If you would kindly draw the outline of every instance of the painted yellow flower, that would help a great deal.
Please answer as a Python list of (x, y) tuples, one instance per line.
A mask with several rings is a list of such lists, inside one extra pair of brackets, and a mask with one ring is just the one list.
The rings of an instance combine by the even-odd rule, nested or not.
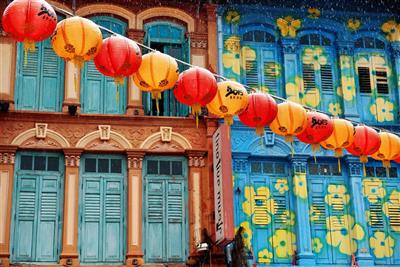
[(296, 237), (294, 233), (290, 231), (283, 229), (277, 229), (272, 237), (269, 238), (269, 241), (272, 246), (275, 250), (275, 255), (279, 258), (288, 258), (293, 255), (293, 253), (296, 248), (295, 241), (296, 243)]
[(346, 25), (349, 30), (354, 31), (358, 30), (361, 26), (361, 21), (359, 19), (351, 18), (349, 20), (348, 18)]
[(288, 184), (287, 179), (277, 179), (275, 184), (275, 188), (280, 194), (284, 194), (289, 188), (288, 189)]
[(350, 69), (351, 67), (351, 60), (350, 56), (345, 55), (341, 55), (340, 58), (340, 63), (341, 69)]
[(317, 237), (312, 239), (312, 250), (313, 252), (319, 254), (323, 247), (323, 245), (321, 241), (320, 238)]
[(354, 253), (357, 249), (357, 244), (356, 240), (363, 240), (365, 233), (361, 225), (354, 223), (354, 218), (348, 214), (343, 216), (330, 216), (326, 218), (326, 223), (328, 231), (326, 235), (326, 240), (328, 244), (339, 249), (342, 254), (350, 255)]
[(343, 209), (343, 205), (347, 205), (350, 199), (350, 197), (345, 186), (341, 185), (329, 184), (328, 187), (328, 192), (325, 197), (325, 201), (328, 205), (332, 206), (333, 209)]
[(240, 38), (237, 36), (231, 36), (225, 40), (224, 43), (224, 47), (225, 51), (222, 56), (222, 60), (224, 68), (228, 69), (232, 69), (232, 72), (238, 75), (240, 75)]
[(302, 58), (303, 64), (307, 64), (312, 65), (314, 66), (314, 70), (319, 70), (321, 65), (326, 65), (327, 63), (327, 58), (324, 52), (323, 48), (319, 47), (314, 47), (316, 48), (306, 48), (304, 49)]
[(256, 59), (257, 59), (257, 55), (255, 50), (248, 46), (244, 46), (243, 48), (242, 46), (242, 54), (244, 62), (243, 61), (243, 66), (245, 66), (245, 70), (247, 71), (251, 71), (255, 66), (257, 64)]
[[(244, 230), (242, 234), (243, 241), (246, 248), (250, 249), (252, 245), (251, 243), (252, 239), (252, 231), (250, 225), (251, 224), (247, 221), (245, 221), (240, 224), (240, 225)], [(238, 228), (239, 227), (235, 228), (235, 232), (237, 232)]]
[(395, 241), (390, 235), (386, 235), (386, 233), (379, 231), (378, 231), (373, 234), (375, 235), (369, 238), (369, 240), (370, 246), (376, 258), (382, 258), (391, 257), (393, 254), (393, 249), (395, 245)]
[(383, 32), (384, 32), (387, 34), (386, 38), (391, 42), (393, 42), (400, 41), (400, 25), (394, 21), (392, 20), (391, 20), (384, 23), (381, 28)]
[[(395, 189), (391, 193), (388, 201), (387, 201), (383, 204), (382, 209), (384, 213), (389, 219), (389, 221), (391, 220), (391, 216), (398, 214), (400, 211), (400, 192)], [(400, 233), (400, 226), (393, 223), (390, 224), (393, 231), (398, 232)]]
[(225, 19), (227, 23), (230, 23), (235, 24), (239, 23), (240, 19), (240, 15), (238, 11), (234, 10), (231, 10), (226, 13)]
[(343, 76), (341, 79), (342, 85), (342, 93), (344, 100), (348, 101), (352, 101), (356, 94), (354, 78), (350, 77)]
[(373, 115), (378, 122), (392, 121), (394, 120), (394, 116), (393, 112), (394, 106), (392, 102), (388, 101), (381, 97), (377, 97), (375, 101), (370, 107), (370, 111), (372, 115)]
[(331, 115), (336, 116), (341, 115), (342, 113), (342, 111), (340, 103), (329, 103), (328, 107), (328, 111)]
[(309, 90), (305, 92), (303, 84), (303, 79), (299, 78), (301, 77), (296, 77), (294, 83), (287, 83), (285, 87), (286, 91), (287, 99), (294, 102), (312, 107), (316, 107), (319, 105), (320, 101), (320, 91), (316, 88)]
[(260, 92), (264, 93), (268, 93), (270, 91), (268, 87), (266, 86), (260, 86), (259, 91), (260, 89)]
[(272, 260), (273, 256), (273, 253), (269, 251), (269, 250), (265, 248), (265, 249), (259, 251), (258, 254), (258, 258), (257, 262), (263, 264), (270, 264)]
[(256, 192), (252, 186), (245, 186), (244, 194), (245, 200), (242, 204), (242, 208), (244, 213), (249, 216), (252, 216), (252, 223), (259, 225), (266, 225), (271, 223), (271, 217), (275, 212), (275, 203), (271, 196), (269, 188), (265, 187), (259, 187)]
[(383, 199), (386, 194), (386, 191), (384, 187), (381, 179), (375, 178), (367, 178), (362, 181), (363, 190), (363, 194), (367, 199), (370, 203), (376, 203), (382, 199)]
[(294, 184), (294, 191), (293, 191), (295, 195), (296, 196), (302, 199), (306, 199), (307, 197), (307, 187), (306, 174), (304, 173), (296, 173), (294, 176), (293, 180)]
[(279, 63), (275, 62), (269, 62), (265, 64), (264, 68), (265, 76), (270, 77), (279, 77), (281, 74), (281, 65)]
[(310, 18), (316, 19), (319, 18), (321, 13), (319, 9), (315, 8), (308, 8), (308, 10), (307, 10), (309, 15), (307, 16)]
[(301, 20), (299, 19), (295, 19), (291, 16), (285, 16), (287, 17), (277, 19), (277, 25), (280, 30), (282, 36), (296, 37), (296, 32), (301, 26)]

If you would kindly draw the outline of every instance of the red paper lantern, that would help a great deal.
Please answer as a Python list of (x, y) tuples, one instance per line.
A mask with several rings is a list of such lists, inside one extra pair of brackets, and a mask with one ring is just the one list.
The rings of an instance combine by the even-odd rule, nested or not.
[(124, 77), (130, 76), (138, 70), (140, 66), (142, 60), (142, 56), (141, 51), (138, 45), (133, 41), (127, 38), (120, 36), (116, 35), (112, 35), (104, 40), (100, 51), (94, 59), (95, 65), (99, 72), (107, 76), (114, 77), (116, 83), (120, 85), (124, 83)]
[(379, 134), (373, 128), (362, 125), (355, 127), (354, 141), (350, 146), (345, 149), (354, 156), (359, 156), (362, 163), (368, 163), (368, 156), (373, 154), (378, 151), (381, 144), (381, 140)]
[(393, 160), (397, 163), (400, 164), (400, 156), (395, 159)]
[(217, 92), (217, 82), (213, 74), (209, 71), (203, 68), (193, 67), (181, 73), (178, 80), (176, 87), (174, 90), (174, 94), (177, 100), (183, 104), (191, 106), (192, 110), (192, 113), (196, 115), (200, 113), (201, 109), (201, 106), (205, 106), (212, 101), (215, 96)]
[(297, 138), (304, 143), (311, 144), (313, 153), (319, 150), (320, 145), (319, 143), (327, 139), (332, 133), (334, 129), (333, 121), (326, 115), (322, 113), (316, 112), (307, 112), (307, 124), (305, 130), (301, 134), (297, 135)]
[(262, 136), (264, 133), (264, 127), (270, 124), (275, 118), (277, 114), (278, 110), (277, 105), (274, 99), (270, 95), (262, 93), (254, 93), (249, 95), (249, 103), (246, 109), (239, 116), (240, 121), (247, 126), (252, 127), (256, 129), (256, 134)]
[(53, 8), (45, 0), (15, 0), (9, 4), (4, 11), (2, 18), (2, 24), (5, 32), (9, 33), (11, 36), (19, 42), (24, 42), (24, 48), (25, 52), (35, 50), (35, 42), (43, 41), (51, 36), (55, 29), (57, 24), (57, 16)]

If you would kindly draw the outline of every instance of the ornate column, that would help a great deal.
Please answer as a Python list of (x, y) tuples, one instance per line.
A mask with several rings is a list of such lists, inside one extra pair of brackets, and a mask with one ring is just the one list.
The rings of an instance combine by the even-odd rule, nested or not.
[(83, 150), (77, 149), (64, 149), (65, 164), (64, 187), (65, 185), (64, 194), (64, 207), (62, 251), (60, 257), (60, 263), (64, 265), (79, 265), (78, 240), (79, 193), (79, 189), (80, 185), (79, 180), (79, 176), (80, 156)]
[[(349, 183), (350, 186), (352, 209), (354, 213), (355, 223), (364, 226), (368, 225), (366, 220), (365, 213), (365, 204), (363, 200), (362, 181), (362, 177), (363, 173), (362, 169), (363, 167), (358, 158), (350, 156), (346, 156), (345, 160), (348, 165), (350, 182)], [(364, 238), (358, 242), (357, 250), (355, 255), (359, 266), (371, 266), (375, 264), (373, 258), (369, 252), (369, 245), (368, 241), (369, 239), (368, 231), (364, 228)]]
[[(391, 42), (392, 54), (393, 54), (394, 66), (397, 79), (396, 82), (397, 90), (400, 90), (400, 42), (393, 42), (392, 44)], [(400, 95), (398, 95), (398, 99), (397, 100), (399, 105), (400, 103)]]
[(355, 81), (354, 60), (353, 56), (354, 54), (354, 42), (339, 42), (337, 43), (339, 55), (340, 69), (340, 84), (342, 92), (344, 115), (345, 117), (350, 119), (359, 121), (360, 117), (359, 113), (357, 109), (357, 97)]
[(213, 4), (208, 4), (206, 5), (207, 15), (207, 20), (208, 50), (208, 67), (215, 71), (216, 73), (217, 69), (217, 41), (216, 43), (217, 37), (217, 15), (216, 13), (217, 5)]
[(291, 159), (292, 168), (294, 176), (293, 177), (293, 187), (295, 191), (298, 190), (302, 192), (307, 192), (304, 194), (295, 193), (294, 204), (295, 209), (296, 213), (296, 230), (297, 236), (296, 240), (297, 246), (296, 254), (297, 264), (302, 266), (315, 265), (315, 257), (312, 251), (312, 247), (311, 230), (309, 212), (309, 206), (307, 184), (306, 172), (307, 168), (307, 160), (309, 157), (309, 155), (294, 155)]
[(196, 247), (202, 240), (201, 232), (202, 226), (202, 204), (201, 181), (204, 180), (204, 175), (205, 159), (206, 151), (197, 151), (191, 150), (187, 151), (189, 171), (189, 183), (188, 187), (189, 191), (189, 232), (190, 236), (189, 251), (189, 256), (192, 257), (196, 255)]
[[(284, 69), (285, 85), (289, 83), (296, 83), (296, 79), (295, 81), (296, 76), (299, 76), (300, 70), (299, 72), (299, 68), (298, 49), (298, 40), (293, 38), (282, 38), (281, 41), (283, 49), (283, 57), (284, 61), (283, 62), (284, 66), (281, 68)], [(285, 90), (285, 94), (287, 97), (287, 94)], [(280, 93), (279, 91), (278, 94)]]
[(12, 200), (12, 196), (14, 179), (14, 166), (15, 154), (17, 147), (9, 146), (3, 147), (3, 145), (0, 149), (0, 262), (0, 266), (9, 266), (10, 248), (10, 230), (11, 220)]
[(81, 106), (80, 99), (80, 93), (81, 89), (80, 86), (81, 72), (77, 66), (70, 61), (65, 61), (65, 79), (64, 98), (62, 106), (62, 112), (68, 112), (72, 108), (76, 108), (76, 111), (79, 115)]
[(15, 79), (16, 57), (16, 42), (12, 38), (7, 36), (0, 26), (0, 55), (2, 67), (0, 69), (0, 110), (14, 110), (14, 85)]
[(128, 164), (128, 174), (127, 178), (128, 182), (127, 195), (128, 193), (127, 214), (127, 245), (126, 264), (127, 266), (138, 265), (143, 265), (144, 263), (143, 259), (142, 238), (142, 189), (142, 162), (145, 155), (144, 151), (127, 150)]
[[(135, 115), (135, 116), (144, 114), (142, 102), (142, 94), (138, 87), (135, 84), (132, 78), (130, 76), (128, 79), (128, 100), (126, 114), (129, 115)], [(128, 32), (128, 37), (133, 40), (139, 43), (143, 43), (144, 39), (145, 32), (143, 30), (129, 29)], [(143, 49), (141, 48), (142, 49), (142, 53), (143, 53)]]

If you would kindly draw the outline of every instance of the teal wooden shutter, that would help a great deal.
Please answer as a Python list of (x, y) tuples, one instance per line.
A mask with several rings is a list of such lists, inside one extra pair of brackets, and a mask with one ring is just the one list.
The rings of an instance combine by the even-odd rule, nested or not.
[(256, 58), (250, 58), (246, 57), (245, 60), (245, 77), (246, 85), (250, 87), (255, 89), (259, 89), (260, 85), (259, 76), (258, 63)]
[(86, 63), (86, 68), (82, 71), (84, 72), (83, 77), (83, 82), (84, 86), (81, 90), (83, 94), (82, 108), (84, 113), (88, 113), (95, 114), (102, 113), (102, 102), (103, 96), (102, 96), (104, 92), (102, 84), (103, 78), (101, 73), (97, 71), (93, 62), (94, 61), (90, 61)]
[(262, 59), (263, 65), (262, 67), (263, 71), (262, 75), (263, 79), (263, 87), (264, 85), (267, 89), (268, 87), (268, 92), (272, 94), (277, 95), (278, 85), (278, 66), (275, 49), (263, 49)]

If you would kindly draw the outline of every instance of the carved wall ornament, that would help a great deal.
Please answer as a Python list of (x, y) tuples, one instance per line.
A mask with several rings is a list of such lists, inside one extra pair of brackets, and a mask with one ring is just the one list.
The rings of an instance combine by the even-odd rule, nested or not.
[(170, 142), (172, 139), (172, 127), (160, 127), (161, 139), (161, 141), (166, 142)]
[(99, 125), (98, 127), (100, 135), (100, 140), (109, 140), (110, 138), (111, 126), (109, 125)]
[(47, 128), (48, 124), (46, 123), (35, 123), (35, 131), (36, 129), (35, 134), (36, 138), (41, 139), (45, 139), (47, 134)]
[(128, 169), (138, 169), (136, 170), (142, 169), (142, 166), (143, 156), (128, 156)]
[(0, 153), (0, 164), (14, 164), (15, 160), (15, 153), (5, 152), (7, 153)]
[(189, 167), (204, 167), (205, 165), (205, 160), (203, 156), (189, 156)]
[(205, 49), (207, 48), (207, 40), (203, 40), (200, 39), (196, 40), (191, 40), (191, 44), (190, 42), (192, 48), (196, 48)]
[(65, 166), (68, 167), (79, 167), (80, 163), (80, 156), (78, 155), (65, 155)]

